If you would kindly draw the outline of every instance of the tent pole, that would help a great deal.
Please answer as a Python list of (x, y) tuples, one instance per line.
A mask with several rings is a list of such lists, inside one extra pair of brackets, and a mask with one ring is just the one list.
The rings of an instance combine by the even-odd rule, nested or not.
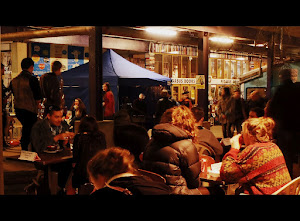
[(89, 89), (90, 115), (94, 116), (97, 121), (103, 121), (102, 94), (103, 75), (102, 46), (102, 27), (96, 26), (91, 29), (89, 36)]

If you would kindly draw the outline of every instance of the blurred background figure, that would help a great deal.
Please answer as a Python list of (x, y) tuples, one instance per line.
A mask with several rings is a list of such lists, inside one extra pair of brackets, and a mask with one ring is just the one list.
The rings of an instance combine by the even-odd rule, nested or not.
[(235, 101), (233, 97), (231, 97), (230, 88), (228, 87), (224, 87), (221, 91), (221, 97), (217, 105), (217, 113), (219, 117), (219, 120), (222, 126), (223, 136), (225, 138), (232, 137), (233, 135), (231, 128), (232, 124), (234, 120), (234, 103)]
[(70, 109), (70, 110), (72, 113), (72, 117), (70, 121), (69, 126), (74, 128), (74, 123), (76, 120), (80, 120), (87, 115), (86, 107), (82, 100), (80, 98), (76, 98), (73, 103)]
[(147, 114), (147, 105), (145, 101), (146, 96), (142, 93), (140, 93), (138, 99), (135, 99), (133, 103), (133, 108), (139, 112), (139, 114), (144, 115), (146, 116)]
[(182, 99), (179, 103), (181, 104), (179, 105), (184, 105), (190, 109), (192, 108), (192, 102), (190, 98), (189, 97), (189, 91), (186, 91), (182, 93)]
[[(59, 107), (64, 108), (64, 103), (65, 103), (64, 99), (63, 88), (63, 80), (61, 74), (61, 70), (62, 66), (61, 62), (55, 60), (52, 64), (52, 72), (43, 74), (40, 79), (40, 84), (42, 93), (44, 100), (45, 111), (48, 110), (49, 106), (55, 106)], [(44, 117), (48, 114), (45, 112)]]
[(103, 98), (103, 102), (102, 104), (104, 108), (104, 119), (107, 120), (112, 120), (115, 112), (115, 101), (114, 96), (111, 90), (110, 89), (110, 84), (107, 82), (106, 81), (103, 85), (103, 89), (104, 93)]
[(242, 128), (241, 126), (243, 122), (247, 119), (247, 115), (245, 106), (245, 102), (243, 98), (241, 98), (241, 93), (239, 89), (236, 89), (233, 94), (234, 102), (234, 116), (233, 129), (237, 129), (236, 130), (238, 134), (240, 133)]
[(158, 124), (160, 121), (160, 119), (164, 112), (168, 109), (177, 105), (176, 101), (172, 99), (169, 99), (169, 95), (168, 90), (164, 89), (161, 92), (161, 97), (163, 97), (159, 99), (156, 105), (155, 120), (155, 124)]
[(252, 108), (258, 107), (264, 109), (266, 105), (266, 100), (263, 98), (258, 90), (253, 90), (255, 91), (252, 91), (249, 97), (249, 99), (246, 103), (246, 113), (249, 113)]
[(254, 107), (256, 108), (251, 108), (249, 112), (249, 118), (254, 118), (263, 117), (264, 115), (264, 109), (263, 109), (259, 107)]
[(281, 84), (277, 88), (274, 95), (270, 101), (266, 111), (268, 116), (273, 118), (276, 123), (276, 132), (275, 139), (277, 140), (277, 144), (281, 149), (283, 153), (290, 173), (293, 179), (294, 177), (293, 170), (293, 163), (298, 163), (298, 158), (300, 154), (300, 149), (299, 145), (300, 141), (300, 118), (298, 117), (300, 112), (300, 104), (297, 100), (300, 96), (300, 86), (299, 82), (295, 82), (297, 78), (298, 73), (298, 69), (282, 69), (279, 73)]

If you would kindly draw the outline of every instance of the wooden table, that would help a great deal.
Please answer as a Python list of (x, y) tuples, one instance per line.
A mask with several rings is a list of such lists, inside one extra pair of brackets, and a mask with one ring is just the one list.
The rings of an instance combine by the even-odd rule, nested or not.
[(70, 148), (64, 148), (63, 151), (55, 153), (40, 153), (39, 156), (42, 159), (38, 161), (33, 162), (38, 170), (43, 170), (44, 172), (44, 177), (46, 184), (47, 182), (50, 190), (50, 193), (53, 195), (57, 194), (58, 189), (57, 188), (57, 178), (56, 174), (53, 174), (51, 167), (51, 165), (67, 162), (71, 162), (73, 158), (73, 153)]
[(61, 152), (53, 153), (40, 153), (39, 156), (42, 159), (34, 162), (38, 165), (43, 166), (60, 163), (65, 162), (73, 159), (73, 153), (70, 148), (64, 148)]

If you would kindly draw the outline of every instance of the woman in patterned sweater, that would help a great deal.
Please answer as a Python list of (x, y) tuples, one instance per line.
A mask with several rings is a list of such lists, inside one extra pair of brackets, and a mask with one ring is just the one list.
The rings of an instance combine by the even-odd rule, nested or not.
[[(240, 187), (236, 190), (236, 194), (242, 193), (249, 194), (271, 194), (292, 180), (286, 166), (285, 160), (280, 149), (276, 144), (271, 142), (272, 138), (272, 133), (275, 123), (271, 118), (259, 117), (261, 118), (252, 118), (245, 121), (242, 126), (242, 136), (241, 134), (234, 136), (231, 140), (231, 150), (224, 156), (220, 173), (222, 179), (227, 183), (239, 183)], [(240, 147), (243, 142), (246, 146), (244, 150), (240, 151)]]

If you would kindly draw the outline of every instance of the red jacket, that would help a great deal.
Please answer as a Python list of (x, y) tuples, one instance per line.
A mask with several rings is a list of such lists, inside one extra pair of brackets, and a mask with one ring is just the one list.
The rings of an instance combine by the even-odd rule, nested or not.
[(106, 117), (113, 116), (115, 112), (115, 105), (114, 96), (112, 92), (111, 91), (107, 91), (104, 95), (103, 97), (104, 107), (104, 117)]

